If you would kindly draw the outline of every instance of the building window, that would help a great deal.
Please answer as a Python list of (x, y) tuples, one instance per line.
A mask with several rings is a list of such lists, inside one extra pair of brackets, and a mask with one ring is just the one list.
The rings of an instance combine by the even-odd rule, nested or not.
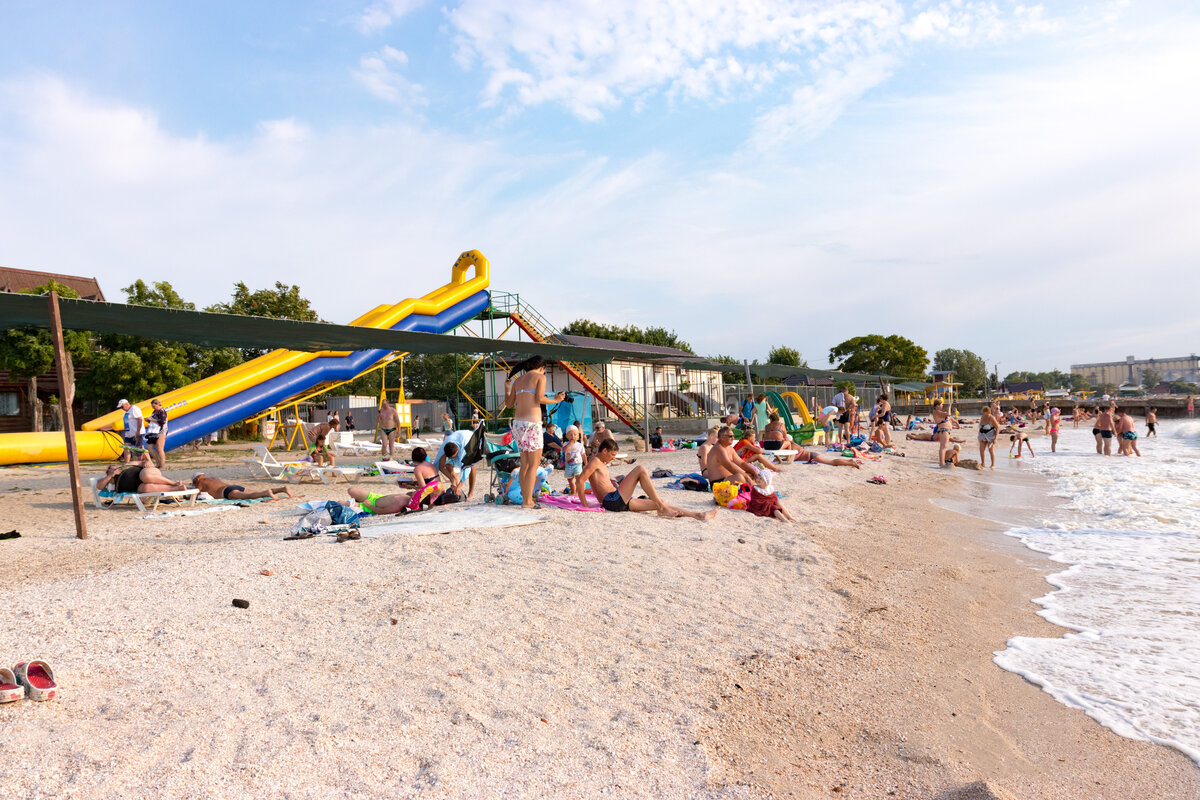
[(20, 398), (18, 392), (0, 392), (0, 416), (18, 416), (20, 413)]
[(625, 389), (632, 389), (632, 370), (628, 367), (622, 367), (620, 371), (621, 377), (621, 386)]

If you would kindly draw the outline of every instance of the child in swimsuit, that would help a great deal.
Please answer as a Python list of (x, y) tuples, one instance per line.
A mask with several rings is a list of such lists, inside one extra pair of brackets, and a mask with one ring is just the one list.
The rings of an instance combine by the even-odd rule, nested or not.
[(574, 494), (576, 477), (582, 472), (585, 449), (580, 440), (580, 431), (577, 427), (572, 425), (566, 430), (567, 444), (564, 450), (564, 458), (565, 472), (568, 484), (568, 491)]

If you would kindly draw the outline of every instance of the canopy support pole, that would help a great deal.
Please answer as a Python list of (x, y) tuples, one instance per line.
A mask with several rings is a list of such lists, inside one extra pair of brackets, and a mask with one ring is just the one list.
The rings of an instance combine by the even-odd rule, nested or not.
[(67, 358), (57, 292), (52, 290), (48, 296), (52, 340), (55, 350), (60, 403), (68, 460), (69, 479), (71, 486), (73, 507), (77, 539), (84, 539), (88, 538), (84, 513), (79, 462), (73, 413), (74, 388), (72, 378), (68, 374)]

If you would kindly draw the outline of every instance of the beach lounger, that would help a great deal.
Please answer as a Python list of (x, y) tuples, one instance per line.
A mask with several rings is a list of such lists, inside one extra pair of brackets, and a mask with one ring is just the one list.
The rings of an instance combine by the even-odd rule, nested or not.
[(381, 454), (382, 446), (376, 443), (355, 441), (353, 431), (341, 431), (337, 440), (333, 441), (332, 445), (335, 455), (342, 456), (342, 455), (365, 456)]
[(191, 489), (163, 492), (133, 493), (116, 493), (97, 489), (97, 485), (101, 478), (94, 477), (89, 480), (94, 506), (99, 509), (110, 510), (117, 505), (130, 502), (134, 503), (142, 512), (149, 513), (155, 511), (160, 503), (165, 500), (173, 500), (194, 507), (200, 489)]
[(313, 463), (306, 461), (293, 461), (279, 462), (265, 445), (253, 445), (254, 458), (243, 458), (242, 462), (248, 466), (252, 477), (259, 477), (259, 470), (269, 479), (277, 480), (285, 477), (284, 473), (289, 468), (312, 467)]
[(407, 464), (401, 463), (393, 460), (375, 462), (374, 465), (380, 476), (385, 482), (389, 483), (396, 478), (405, 479), (414, 477), (415, 467)]

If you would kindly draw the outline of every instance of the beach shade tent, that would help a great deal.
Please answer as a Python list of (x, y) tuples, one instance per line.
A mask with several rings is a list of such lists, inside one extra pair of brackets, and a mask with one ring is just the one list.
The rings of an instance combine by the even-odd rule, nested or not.
[(591, 398), (582, 392), (567, 392), (566, 398), (555, 406), (551, 414), (552, 421), (563, 431), (572, 424), (580, 427), (584, 439), (591, 436), (592, 432)]

